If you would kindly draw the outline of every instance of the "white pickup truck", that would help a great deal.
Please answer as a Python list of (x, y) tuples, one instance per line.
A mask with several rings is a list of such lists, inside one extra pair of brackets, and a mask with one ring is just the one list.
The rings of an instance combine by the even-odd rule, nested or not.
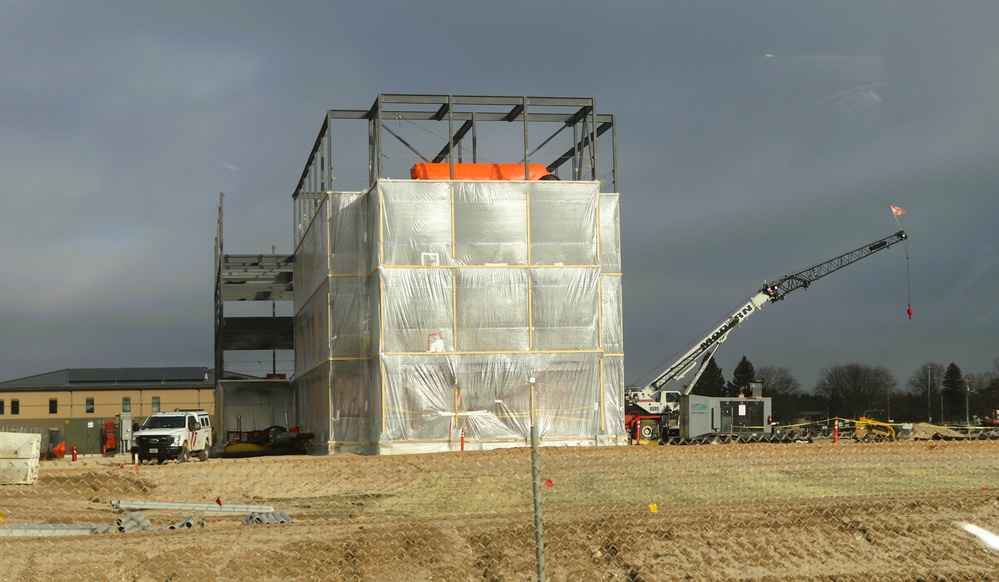
[(182, 463), (187, 461), (192, 454), (196, 454), (199, 460), (203, 462), (208, 460), (212, 444), (212, 436), (210, 416), (205, 410), (188, 410), (180, 411), (155, 413), (147, 418), (133, 435), (132, 450), (137, 456), (140, 463), (155, 460), (162, 465), (167, 459), (174, 459)]

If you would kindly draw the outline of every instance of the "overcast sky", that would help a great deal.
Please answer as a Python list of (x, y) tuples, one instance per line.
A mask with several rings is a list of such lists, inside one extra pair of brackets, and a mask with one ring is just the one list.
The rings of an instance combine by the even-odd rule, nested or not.
[(595, 97), (598, 112), (616, 114), (623, 239), (626, 381), (641, 384), (758, 289), (763, 282), (841, 254), (899, 230), (888, 206), (907, 210), (899, 219), (911, 240), (850, 266), (750, 318), (721, 348), (716, 358), (727, 379), (743, 355), (756, 366), (785, 366), (810, 390), (824, 367), (853, 362), (887, 367), (902, 386), (922, 362), (957, 363), (966, 374), (988, 370), (999, 355), (999, 259), (995, 230), (999, 206), (999, 2), (796, 1), (498, 2), (60, 2), (0, 0), (0, 382), (69, 367), (212, 366), (213, 249), (220, 192), (225, 192), (225, 245), (229, 253), (292, 253), (292, 194), (327, 109), (366, 109), (380, 92)]

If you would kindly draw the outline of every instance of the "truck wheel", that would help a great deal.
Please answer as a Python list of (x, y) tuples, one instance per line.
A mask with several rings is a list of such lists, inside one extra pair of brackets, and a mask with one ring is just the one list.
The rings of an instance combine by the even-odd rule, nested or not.
[(180, 463), (186, 463), (189, 458), (189, 449), (186, 443), (182, 447), (181, 451), (177, 457), (177, 461)]
[(158, 457), (157, 459), (157, 463), (161, 465), (166, 461), (165, 457)]
[(206, 443), (202, 450), (198, 452), (197, 456), (200, 462), (207, 462), (209, 458), (210, 454), (210, 447), (208, 443)]

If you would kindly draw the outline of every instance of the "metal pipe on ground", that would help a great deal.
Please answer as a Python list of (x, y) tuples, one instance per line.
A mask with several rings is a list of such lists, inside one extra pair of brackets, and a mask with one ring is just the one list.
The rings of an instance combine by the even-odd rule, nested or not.
[(118, 500), (111, 500), (110, 505), (116, 509), (149, 509), (182, 510), (201, 512), (230, 513), (270, 513), (274, 511), (274, 507), (263, 505), (244, 505), (230, 504), (220, 505), (216, 503), (191, 503), (157, 502)]
[(0, 537), (48, 537), (103, 534), (110, 532), (110, 527), (106, 524), (20, 524), (0, 527)]

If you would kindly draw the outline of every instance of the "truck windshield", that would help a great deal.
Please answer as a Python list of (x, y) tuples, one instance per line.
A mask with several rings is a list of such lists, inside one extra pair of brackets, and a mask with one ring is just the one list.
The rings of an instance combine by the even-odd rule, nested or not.
[(151, 416), (145, 420), (142, 426), (143, 429), (176, 428), (185, 428), (184, 417), (179, 416), (161, 417)]

